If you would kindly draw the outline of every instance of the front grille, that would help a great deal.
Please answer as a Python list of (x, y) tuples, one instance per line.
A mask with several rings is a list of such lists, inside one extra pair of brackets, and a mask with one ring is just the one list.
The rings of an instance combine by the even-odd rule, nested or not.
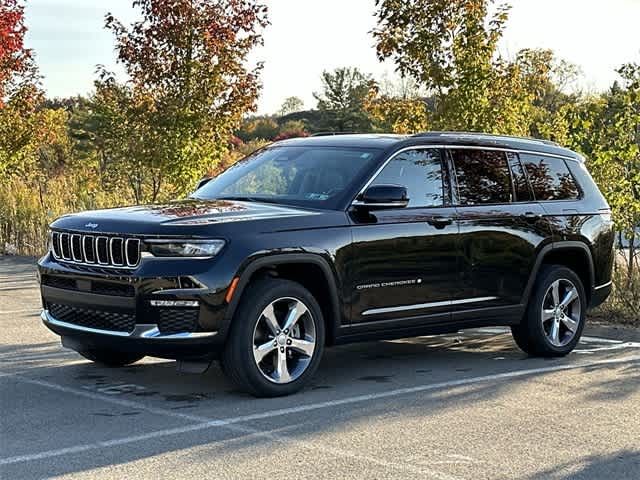
[(197, 330), (198, 310), (196, 309), (190, 309), (183, 308), (179, 309), (160, 309), (158, 312), (158, 318), (157, 322), (158, 328), (161, 332), (166, 334), (186, 332), (193, 332)]
[(81, 234), (53, 231), (51, 235), (51, 250), (55, 259), (79, 264), (121, 268), (134, 268), (140, 263), (140, 238), (128, 238), (117, 236), (111, 236), (87, 234)]
[(132, 332), (135, 326), (135, 314), (106, 311), (98, 311), (89, 309), (74, 307), (67, 305), (53, 303), (49, 303), (47, 306), (50, 314), (56, 319), (60, 321), (72, 324), (95, 329), (125, 332)]

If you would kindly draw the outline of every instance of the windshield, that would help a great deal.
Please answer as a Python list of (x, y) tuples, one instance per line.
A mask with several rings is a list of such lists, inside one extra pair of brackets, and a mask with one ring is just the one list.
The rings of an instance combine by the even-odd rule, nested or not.
[(375, 149), (289, 146), (280, 146), (261, 150), (238, 162), (220, 175), (196, 191), (191, 197), (202, 199), (227, 199), (260, 201), (287, 204), (299, 204), (319, 208), (335, 208), (336, 199), (344, 195), (357, 179), (373, 165), (379, 151)]

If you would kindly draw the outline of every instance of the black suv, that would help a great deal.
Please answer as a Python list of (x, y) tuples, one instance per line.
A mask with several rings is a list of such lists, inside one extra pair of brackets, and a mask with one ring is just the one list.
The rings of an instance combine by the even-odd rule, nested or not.
[(203, 184), (186, 200), (165, 204), (85, 212), (61, 217), (51, 225), (50, 252), (39, 261), (44, 324), (62, 337), (63, 344), (91, 360), (113, 366), (127, 365), (147, 355), (179, 360), (182, 371), (204, 371), (215, 358), (238, 387), (260, 397), (290, 394), (307, 383), (318, 367), (325, 346), (349, 342), (451, 332), (472, 327), (508, 324), (518, 345), (530, 355), (555, 356), (567, 354), (576, 346), (584, 326), (586, 309), (601, 304), (610, 292), (614, 237), (610, 209), (585, 168), (583, 157), (548, 141), (467, 133), (434, 132), (411, 136), (373, 135), (322, 136), (277, 142), (245, 158), (214, 179)]

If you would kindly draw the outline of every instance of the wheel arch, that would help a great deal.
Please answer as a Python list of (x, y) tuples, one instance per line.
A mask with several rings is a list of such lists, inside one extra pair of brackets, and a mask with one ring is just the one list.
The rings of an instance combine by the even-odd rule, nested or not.
[(590, 249), (586, 243), (579, 241), (563, 241), (550, 244), (542, 248), (537, 257), (523, 296), (521, 303), (527, 305), (532, 290), (540, 270), (543, 265), (555, 264), (564, 266), (569, 268), (577, 274), (583, 283), (588, 305), (593, 295), (595, 278), (594, 264), (592, 254)]
[[(342, 311), (336, 276), (328, 261), (318, 254), (308, 253), (292, 253), (271, 255), (252, 260), (241, 270), (235, 291), (226, 312), (226, 324), (230, 325), (236, 311), (249, 284), (258, 278), (266, 276), (289, 279), (301, 284), (314, 295), (322, 310), (326, 327), (326, 343), (332, 344), (342, 320)], [(322, 280), (318, 282), (318, 274), (322, 275)]]

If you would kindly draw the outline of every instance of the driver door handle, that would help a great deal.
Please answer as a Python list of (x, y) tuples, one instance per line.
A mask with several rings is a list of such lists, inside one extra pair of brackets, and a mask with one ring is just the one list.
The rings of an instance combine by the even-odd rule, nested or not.
[(453, 220), (449, 217), (443, 216), (434, 216), (427, 220), (427, 223), (435, 227), (436, 228), (441, 229), (448, 225), (452, 224)]

